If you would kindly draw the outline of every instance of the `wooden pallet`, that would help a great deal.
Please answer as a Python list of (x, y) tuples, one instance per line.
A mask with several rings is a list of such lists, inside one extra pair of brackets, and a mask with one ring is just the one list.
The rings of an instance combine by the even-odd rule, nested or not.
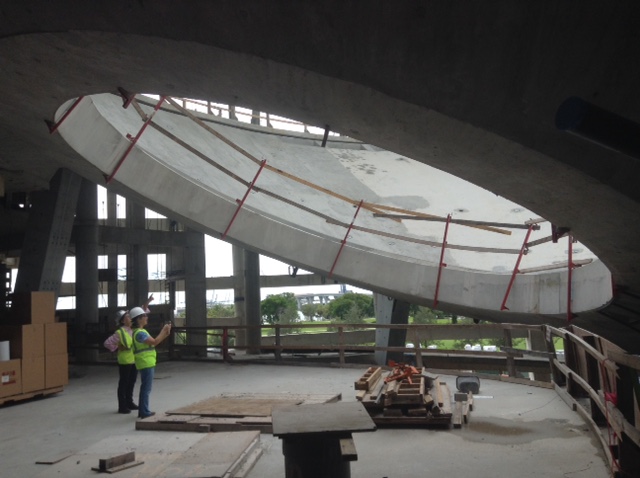
[(411, 399), (411, 403), (399, 404), (397, 403), (391, 406), (385, 406), (381, 411), (369, 412), (374, 422), (380, 427), (387, 426), (404, 426), (434, 428), (450, 428), (452, 423), (451, 395), (448, 386), (445, 382), (437, 382), (433, 387), (432, 392), (438, 399), (433, 398), (429, 395), (424, 395), (422, 404), (417, 404)]
[[(435, 427), (442, 428), (459, 427), (468, 422), (473, 405), (473, 394), (456, 393), (453, 407), (452, 402), (453, 397), (447, 383), (436, 377), (427, 376), (423, 367), (421, 374), (413, 374), (410, 380), (384, 382), (389, 373), (382, 373), (375, 385), (370, 385), (368, 390), (357, 390), (356, 395), (357, 400), (361, 401), (376, 425), (385, 426)], [(371, 373), (371, 369), (353, 385), (364, 383)]]
[(39, 398), (54, 394), (59, 393), (63, 391), (63, 387), (61, 385), (60, 387), (50, 388), (51, 389), (38, 390), (31, 392), (5, 397), (0, 398), (0, 406), (7, 403), (18, 402), (28, 400), (34, 398)]
[(369, 367), (367, 371), (356, 381), (354, 383), (354, 389), (362, 391), (369, 391), (375, 387), (382, 374), (382, 367)]

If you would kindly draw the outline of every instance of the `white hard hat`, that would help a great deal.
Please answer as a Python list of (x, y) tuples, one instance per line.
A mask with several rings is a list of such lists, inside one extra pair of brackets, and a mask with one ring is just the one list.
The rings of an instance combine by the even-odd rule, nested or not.
[(134, 307), (129, 312), (132, 319), (133, 320), (134, 320), (139, 317), (146, 314), (144, 310), (140, 307)]
[(123, 325), (123, 320), (124, 316), (128, 313), (126, 310), (120, 310), (116, 313), (116, 317), (115, 322), (116, 327), (121, 327), (119, 326)]

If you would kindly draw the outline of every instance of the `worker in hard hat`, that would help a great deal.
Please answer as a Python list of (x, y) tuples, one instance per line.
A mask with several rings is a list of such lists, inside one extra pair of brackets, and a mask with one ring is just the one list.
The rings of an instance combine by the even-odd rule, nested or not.
[(132, 348), (133, 342), (133, 332), (131, 328), (132, 320), (128, 311), (124, 310), (119, 310), (116, 315), (116, 332), (104, 341), (104, 346), (112, 352), (117, 352), (117, 359), (119, 370), (119, 379), (117, 391), (118, 403), (118, 413), (129, 414), (133, 410), (138, 410), (138, 406), (133, 402), (133, 393), (137, 376), (137, 372)]
[(159, 334), (154, 338), (145, 330), (148, 320), (147, 313), (141, 307), (134, 307), (130, 312), (134, 327), (133, 338), (133, 349), (136, 368), (139, 372), (141, 377), (141, 382), (138, 405), (139, 406), (138, 415), (139, 418), (147, 418), (156, 414), (149, 409), (149, 401), (156, 363), (156, 352), (155, 347), (170, 335), (171, 328), (171, 324), (165, 324)]

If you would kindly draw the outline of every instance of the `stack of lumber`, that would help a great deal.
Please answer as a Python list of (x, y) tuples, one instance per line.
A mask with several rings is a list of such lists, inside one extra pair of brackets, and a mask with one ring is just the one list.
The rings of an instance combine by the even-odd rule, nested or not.
[(452, 395), (447, 383), (436, 377), (426, 375), (425, 369), (418, 370), (414, 368), (395, 368), (390, 371), (383, 371), (381, 367), (370, 367), (354, 384), (356, 391), (356, 399), (361, 402), (369, 413), (376, 425), (403, 425), (429, 427), (449, 427), (468, 422), (469, 413), (472, 409), (472, 395), (460, 393), (455, 394), (455, 414), (452, 405)]

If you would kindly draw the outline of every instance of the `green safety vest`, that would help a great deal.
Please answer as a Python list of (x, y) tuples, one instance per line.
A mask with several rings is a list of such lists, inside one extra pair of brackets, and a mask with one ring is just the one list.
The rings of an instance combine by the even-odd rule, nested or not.
[(117, 331), (120, 338), (120, 343), (127, 349), (125, 350), (118, 349), (117, 356), (118, 363), (123, 365), (127, 365), (132, 364), (135, 362), (133, 350), (132, 351), (133, 339), (123, 328), (119, 328)]
[(139, 370), (155, 367), (156, 363), (156, 351), (154, 346), (148, 344), (137, 342), (136, 336), (145, 329), (136, 329), (133, 334), (133, 346), (136, 368)]

